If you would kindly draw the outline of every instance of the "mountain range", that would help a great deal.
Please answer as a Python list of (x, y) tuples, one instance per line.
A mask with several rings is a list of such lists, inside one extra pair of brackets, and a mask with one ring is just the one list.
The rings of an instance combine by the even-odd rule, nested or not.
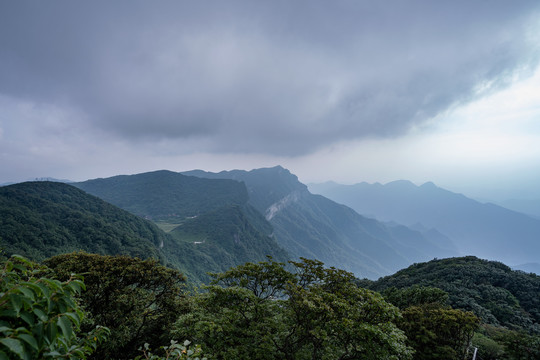
[[(479, 339), (501, 348), (517, 339), (526, 346), (537, 341), (540, 333), (540, 276), (515, 270), (499, 262), (486, 260), (474, 256), (454, 257), (469, 243), (453, 239), (460, 232), (450, 232), (442, 220), (458, 222), (460, 213), (469, 220), (459, 229), (480, 231), (487, 221), (494, 221), (493, 227), (528, 224), (536, 219), (490, 204), (483, 204), (429, 184), (418, 187), (408, 182), (398, 182), (388, 186), (376, 185), (380, 192), (368, 191), (365, 196), (381, 196), (366, 211), (371, 217), (361, 215), (352, 208), (311, 192), (297, 177), (281, 167), (250, 170), (213, 173), (197, 170), (181, 174), (165, 170), (133, 175), (124, 175), (69, 184), (47, 181), (27, 182), (0, 187), (0, 259), (15, 253), (40, 261), (58, 254), (79, 251), (102, 254), (122, 254), (143, 258), (157, 258), (163, 264), (180, 270), (193, 286), (208, 283), (211, 278), (209, 272), (219, 273), (241, 264), (266, 260), (268, 255), (281, 262), (302, 257), (322, 260), (326, 265), (351, 271), (359, 278), (354, 280), (359, 286), (380, 292), (389, 301), (398, 300), (408, 302), (414, 292), (436, 287), (449, 294), (445, 306), (474, 312), (481, 322)], [(515, 236), (513, 246), (528, 246), (533, 259), (538, 253), (532, 240)], [(396, 205), (377, 220), (374, 214), (384, 211), (385, 200)], [(354, 193), (346, 194), (347, 200), (357, 200)], [(324, 184), (338, 190), (344, 190), (335, 184)], [(410, 213), (398, 216), (400, 207)], [(535, 262), (523, 265), (535, 269)], [(483, 238), (479, 238), (477, 246), (482, 245)], [(365, 198), (360, 204), (369, 205)]]
[(212, 173), (199, 170), (189, 171), (182, 174), (204, 178), (217, 179), (230, 179), (244, 182), (248, 191), (250, 204), (267, 218), (273, 227), (276, 241), (293, 256), (319, 259), (329, 266), (335, 266), (352, 272), (361, 277), (375, 278), (391, 273), (412, 263), (429, 260), (435, 257), (444, 257), (458, 255), (450, 241), (442, 235), (429, 229), (415, 230), (401, 225), (387, 224), (360, 215), (350, 208), (335, 202), (323, 196), (311, 194), (306, 185), (299, 182), (298, 178), (287, 169), (278, 167), (258, 169), (249, 171), (237, 170)]
[(540, 219), (540, 199), (506, 199), (508, 200), (497, 201), (496, 204), (508, 209), (512, 210), (529, 215), (538, 219)]
[(311, 184), (310, 189), (314, 192), (320, 194), (351, 207), (361, 214), (375, 218), (381, 221), (392, 221), (414, 227), (423, 227), (434, 228), (451, 239), (461, 254), (478, 256), (482, 258), (496, 260), (513, 265), (528, 264), (528, 269), (538, 269), (540, 249), (540, 220), (524, 214), (490, 203), (482, 203), (441, 188), (430, 182), (417, 186), (410, 182), (401, 180), (382, 185), (378, 183), (373, 184), (363, 183), (352, 185), (342, 185), (334, 183)]
[(63, 252), (78, 250), (101, 253), (123, 253), (141, 257), (152, 256), (180, 269), (196, 283), (208, 281), (207, 272), (219, 272), (247, 261), (261, 261), (268, 255), (279, 261), (303, 257), (321, 260), (327, 265), (351, 271), (358, 277), (376, 279), (418, 262), (467, 254), (523, 265), (525, 270), (536, 272), (538, 248), (533, 234), (540, 234), (540, 221), (492, 204), (482, 204), (429, 183), (419, 187), (409, 182), (399, 181), (385, 185), (365, 183), (350, 187), (334, 184), (313, 185), (309, 188), (328, 196), (314, 194), (288, 170), (278, 166), (248, 171), (238, 170), (213, 173), (197, 170), (181, 173), (164, 170), (132, 175), (124, 175), (69, 184), (44, 181), (16, 184), (0, 188), (0, 240), (7, 253), (18, 252), (38, 260)]
[[(55, 255), (76, 251), (111, 255), (122, 254), (142, 258), (155, 257), (165, 264), (177, 268), (183, 272), (191, 283), (198, 284), (208, 282), (208, 272), (220, 272), (249, 261), (263, 261), (268, 254), (280, 262), (289, 259), (289, 255), (268, 236), (260, 232), (258, 228), (271, 233), (271, 227), (254, 209), (242, 211), (238, 204), (231, 204), (230, 199), (235, 197), (229, 194), (222, 199), (217, 198), (215, 206), (207, 205), (207, 212), (199, 216), (188, 216), (168, 234), (153, 222), (131, 213), (71, 185), (53, 182), (40, 181), (22, 183), (0, 187), (0, 248), (6, 255), (17, 254), (39, 261)], [(224, 189), (230, 189), (227, 181), (216, 183), (224, 183)], [(206, 182), (194, 179), (198, 185)], [(243, 184), (232, 184), (241, 189)], [(223, 207), (216, 207), (221, 200)], [(182, 231), (176, 228), (183, 225)]]

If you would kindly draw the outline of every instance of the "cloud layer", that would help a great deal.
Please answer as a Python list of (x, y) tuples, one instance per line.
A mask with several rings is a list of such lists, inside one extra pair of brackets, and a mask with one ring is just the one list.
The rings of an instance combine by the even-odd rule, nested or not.
[[(212, 152), (255, 153), (284, 156), (303, 155), (339, 142), (372, 137), (395, 137), (457, 104), (463, 104), (503, 87), (519, 76), (527, 76), (537, 65), (539, 50), (538, 1), (443, 2), (425, 1), (293, 1), (155, 1), (111, 1), (4, 2), (0, 7), (0, 93), (4, 102), (30, 103), (47, 110), (48, 116), (20, 118), (21, 110), (0, 114), (0, 140), (5, 139), (18, 122), (81, 135), (92, 131), (127, 143), (159, 143), (168, 145), (154, 149), (168, 153)], [(55, 111), (62, 113), (61, 124), (42, 124)]]

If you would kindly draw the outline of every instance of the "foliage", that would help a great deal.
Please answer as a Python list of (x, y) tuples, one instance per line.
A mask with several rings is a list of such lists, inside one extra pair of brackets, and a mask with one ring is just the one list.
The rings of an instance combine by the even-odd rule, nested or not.
[(540, 358), (540, 336), (529, 334), (523, 331), (517, 331), (493, 325), (484, 324), (480, 327), (480, 331), (472, 338), (472, 346), (478, 348), (478, 358), (484, 360), (536, 360)]
[(155, 220), (162, 219), (183, 219), (187, 217), (196, 216), (225, 206), (245, 204), (249, 198), (244, 184), (237, 181), (221, 179), (203, 179), (191, 176), (187, 176), (173, 172), (163, 170), (133, 175), (124, 175), (103, 179), (96, 179), (73, 184), (81, 189), (123, 209), (137, 215)]
[[(470, 256), (468, 257), (434, 260), (427, 263), (415, 264), (393, 275), (380, 279), (376, 282), (358, 281), (363, 285), (383, 292), (389, 301), (402, 307), (404, 320), (410, 319), (411, 327), (423, 326), (419, 318), (420, 310), (416, 309), (412, 313), (405, 307), (416, 297), (413, 289), (429, 286), (437, 286), (448, 293), (448, 304), (455, 308), (474, 312), (482, 322), (479, 332), (472, 338), (472, 345), (478, 348), (478, 357), (482, 359), (540, 359), (540, 296), (540, 276), (513, 271), (505, 265), (498, 262), (483, 260)], [(411, 333), (406, 330), (408, 337), (412, 338)], [(431, 335), (427, 330), (424, 334)]]
[(471, 342), (473, 348), (474, 347), (477, 348), (477, 355), (479, 359), (486, 360), (491, 360), (504, 359), (504, 346), (493, 339), (485, 335), (480, 332), (476, 332)]
[(51, 182), (29, 182), (0, 187), (0, 240), (8, 255), (18, 253), (37, 262), (58, 254), (82, 250), (94, 253), (115, 255), (124, 254), (143, 258), (160, 256), (158, 248), (166, 239), (166, 235), (153, 224), (118, 208), (67, 184)]
[(405, 337), (394, 323), (399, 317), (399, 310), (384, 301), (380, 295), (353, 285), (353, 274), (333, 268), (327, 269), (318, 261), (304, 259), (300, 262), (290, 262), (293, 270), (287, 269), (284, 263), (279, 263), (270, 259), (266, 262), (250, 263), (233, 268), (222, 274), (214, 274), (214, 280), (205, 293), (198, 295), (190, 313), (181, 317), (177, 325), (176, 335), (190, 337), (219, 359), (410, 359), (410, 349), (405, 346)]
[[(249, 261), (263, 261), (268, 254), (280, 261), (286, 261), (289, 257), (287, 253), (277, 245), (274, 239), (266, 235), (254, 226), (254, 222), (266, 231), (265, 225), (269, 225), (263, 217), (259, 215), (262, 219), (256, 219), (257, 212), (248, 206), (243, 207), (237, 206), (230, 206), (217, 209), (186, 221), (169, 233), (176, 241), (177, 246), (169, 246), (168, 258), (178, 260), (178, 267), (189, 268), (189, 276), (207, 283), (212, 279), (206, 273), (211, 272), (220, 272)], [(185, 247), (189, 251), (183, 251)]]
[(94, 355), (95, 359), (136, 357), (138, 348), (146, 342), (155, 347), (170, 338), (169, 331), (177, 316), (184, 311), (185, 301), (182, 288), (185, 278), (175, 270), (163, 267), (155, 260), (142, 260), (125, 256), (107, 256), (83, 253), (72, 253), (54, 257), (45, 261), (59, 278), (68, 278), (72, 272), (79, 273), (85, 272), (85, 282), (87, 290), (81, 297), (86, 309), (90, 315), (90, 325), (97, 323), (109, 327), (112, 333), (108, 341), (103, 344)]
[(478, 318), (470, 312), (447, 308), (434, 308), (419, 306), (413, 306), (403, 310), (403, 320), (399, 322), (400, 328), (404, 330), (410, 344), (416, 351), (414, 358), (416, 360), (444, 359), (453, 360), (463, 359), (466, 353), (473, 335), (478, 325)]
[(415, 264), (392, 275), (380, 279), (369, 286), (372, 290), (381, 291), (393, 287), (400, 289), (416, 285), (437, 287), (445, 291), (449, 294), (448, 304), (453, 308), (474, 312), (480, 318), (483, 323), (506, 327), (512, 330), (524, 330), (532, 334), (540, 334), (540, 280), (540, 276), (519, 271), (513, 271), (507, 266), (499, 262), (482, 260), (472, 256), (435, 260), (425, 263)]
[(143, 348), (139, 349), (143, 352), (143, 356), (137, 356), (135, 360), (180, 360), (207, 360), (207, 358), (203, 356), (201, 347), (197, 344), (194, 348), (189, 348), (190, 341), (186, 340), (182, 345), (171, 339), (171, 346), (162, 346), (160, 349), (164, 351), (164, 356), (153, 355), (150, 351), (149, 343), (145, 343)]
[(504, 346), (504, 358), (511, 360), (535, 360), (540, 359), (540, 336), (530, 335), (521, 331), (506, 331), (504, 330), (494, 339)]
[(406, 333), (408, 344), (415, 349), (414, 360), (444, 359), (453, 360), (459, 360), (464, 358), (479, 321), (473, 313), (454, 309), (446, 305), (448, 294), (438, 288), (417, 286), (402, 289), (390, 288), (383, 292), (385, 299), (395, 305), (400, 307), (403, 316), (398, 322), (399, 327)]
[(80, 276), (71, 275), (63, 282), (40, 276), (45, 269), (19, 256), (15, 256), (3, 262), (0, 277), (0, 359), (56, 359), (60, 358), (69, 359), (83, 359), (96, 350), (98, 343), (104, 340), (110, 332), (107, 328), (97, 327), (87, 334), (79, 333), (84, 314), (75, 297), (86, 288)]
[(421, 306), (442, 307), (446, 305), (449, 297), (446, 292), (438, 288), (414, 285), (410, 287), (402, 289), (398, 289), (394, 287), (386, 289), (382, 292), (385, 300), (402, 309), (405, 309), (412, 306)]

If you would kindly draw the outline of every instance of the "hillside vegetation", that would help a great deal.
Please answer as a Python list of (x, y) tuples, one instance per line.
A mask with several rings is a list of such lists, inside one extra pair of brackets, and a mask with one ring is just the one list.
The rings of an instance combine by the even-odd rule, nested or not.
[(144, 258), (151, 257), (162, 258), (158, 248), (166, 241), (166, 235), (153, 224), (118, 208), (98, 198), (87, 194), (81, 190), (67, 184), (51, 182), (29, 182), (0, 187), (0, 245), (8, 254), (17, 253), (35, 260), (41, 260), (57, 254), (81, 250), (99, 254), (123, 254)]
[[(169, 234), (177, 246), (169, 246), (167, 257), (174, 260), (177, 267), (183, 270), (189, 278), (201, 279), (206, 284), (210, 279), (208, 272), (215, 273), (225, 271), (231, 267), (252, 261), (264, 261), (268, 255), (280, 261), (288, 261), (289, 255), (283, 249), (276, 244), (275, 240), (258, 230), (254, 224), (253, 218), (262, 217), (258, 213), (246, 215), (250, 208), (243, 208), (239, 206), (231, 206), (217, 209), (187, 220), (182, 224), (173, 229)], [(260, 221), (259, 226), (269, 226), (263, 217)], [(178, 252), (179, 248), (184, 252)]]
[(419, 315), (425, 316), (426, 311), (411, 306), (422, 292), (420, 289), (441, 289), (446, 295), (445, 303), (453, 308), (472, 312), (481, 320), (481, 325), (471, 341), (472, 345), (478, 348), (478, 358), (484, 360), (495, 360), (540, 359), (540, 277), (534, 274), (511, 270), (511, 268), (499, 262), (483, 260), (473, 256), (437, 260), (413, 265), (396, 273), (373, 282), (368, 280), (359, 281), (359, 285), (381, 292), (387, 300), (400, 307), (405, 317), (411, 317), (418, 324)]
[(540, 334), (540, 276), (519, 271), (514, 271), (509, 267), (499, 262), (483, 260), (472, 256), (435, 260), (424, 263), (415, 264), (392, 275), (371, 283), (364, 283), (370, 288), (377, 291), (382, 291), (394, 287), (400, 289), (415, 285), (437, 287), (449, 293), (449, 305), (456, 308), (473, 311), (484, 323), (501, 326), (517, 330), (524, 329), (532, 333)]
[[(280, 223), (270, 222), (249, 203), (212, 206), (212, 210), (184, 218), (167, 234), (156, 225), (67, 184), (46, 182), (29, 182), (0, 188), (0, 244), (7, 254), (19, 253), (45, 262), (53, 273), (62, 283), (46, 282), (52, 286), (68, 286), (72, 272), (85, 272), (89, 291), (81, 296), (90, 314), (83, 323), (73, 323), (73, 329), (91, 333), (96, 325), (107, 325), (111, 331), (108, 342), (90, 342), (97, 358), (135, 356), (145, 340), (156, 346), (172, 338), (187, 339), (203, 346), (203, 350), (225, 359), (252, 358), (330, 359), (335, 358), (383, 358), (395, 355), (403, 359), (426, 360), (436, 358), (454, 360), (467, 358), (470, 343), (479, 348), (480, 359), (537, 359), (540, 354), (540, 277), (514, 270), (501, 263), (470, 257), (444, 259), (415, 264), (377, 281), (355, 280), (350, 272), (326, 267), (319, 260), (305, 260), (284, 264), (287, 255), (276, 243), (271, 233)], [(389, 227), (360, 216), (353, 211), (322, 197), (306, 193), (306, 197), (276, 210), (271, 220), (290, 221), (298, 233), (291, 232), (289, 236), (324, 228), (324, 218), (329, 230), (344, 227), (353, 219), (381, 240)], [(145, 308), (156, 301), (166, 279), (152, 280), (151, 274), (170, 274), (182, 283), (183, 273), (192, 284), (213, 283), (202, 292), (190, 295), (179, 289), (168, 293), (172, 307), (161, 315), (150, 315), (155, 306), (131, 313), (133, 303)], [(31, 324), (19, 319), (14, 329), (7, 317), (1, 317), (3, 333), (10, 339), (0, 351), (20, 351), (29, 348), (19, 342), (29, 338), (24, 326)], [(23, 305), (32, 314), (31, 301), (41, 300), (31, 287), (16, 294), (8, 287), (3, 295), (14, 299), (1, 304), (23, 312), (18, 299), (28, 296)], [(81, 344), (72, 335), (65, 319), (57, 326), (72, 343)], [(8, 266), (3, 271), (15, 281), (27, 283)], [(152, 258), (179, 270), (166, 270), (154, 259), (143, 262), (131, 257)], [(99, 305), (103, 292), (113, 299), (107, 306)], [(129, 255), (120, 257), (87, 254), (79, 250), (102, 254)], [(39, 273), (31, 273), (31, 281), (42, 282)], [(138, 276), (150, 276), (144, 288)], [(336, 234), (335, 244), (349, 244)], [(41, 317), (49, 323), (58, 316), (51, 312), (51, 318)], [(313, 252), (325, 249), (310, 245)], [(313, 218), (321, 221), (315, 228)], [(81, 322), (82, 313), (74, 321)], [(39, 345), (36, 351), (46, 351)]]
[(199, 215), (216, 209), (225, 206), (245, 204), (248, 200), (248, 195), (245, 186), (237, 181), (201, 179), (163, 170), (133, 175), (123, 175), (102, 179), (95, 179), (73, 184), (75, 186), (110, 203), (139, 216), (154, 220), (176, 220)]
[[(182, 271), (188, 278), (188, 282), (198, 284), (209, 281), (208, 272), (219, 272), (248, 261), (262, 261), (269, 255), (284, 261), (289, 257), (266, 233), (271, 233), (271, 227), (264, 218), (250, 207), (233, 205), (220, 208), (216, 205), (209, 207), (215, 209), (204, 215), (185, 219), (179, 229), (168, 234), (162, 231), (153, 223), (119, 208), (68, 184), (49, 182), (29, 182), (0, 187), (0, 246), (8, 255), (17, 254), (39, 261), (52, 256), (75, 251), (82, 251), (105, 255), (123, 254), (144, 259), (155, 258)], [(264, 229), (264, 235), (258, 229)], [(196, 244), (200, 239), (204, 243)], [(203, 184), (210, 180), (203, 180)]]

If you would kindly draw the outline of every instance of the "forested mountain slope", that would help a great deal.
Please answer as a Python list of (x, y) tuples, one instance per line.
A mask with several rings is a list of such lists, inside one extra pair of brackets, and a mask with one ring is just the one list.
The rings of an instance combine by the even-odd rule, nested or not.
[[(0, 187), (0, 247), (9, 255), (16, 253), (38, 261), (59, 254), (77, 251), (109, 255), (122, 254), (143, 258), (153, 257), (168, 265), (178, 268), (188, 277), (188, 281), (195, 283), (206, 282), (209, 278), (206, 272), (219, 272), (248, 261), (265, 260), (268, 254), (282, 261), (288, 260), (288, 255), (274, 241), (254, 227), (239, 206), (221, 207), (197, 217), (191, 217), (184, 221), (185, 231), (174, 231), (168, 235), (153, 223), (110, 204), (71, 185), (51, 182), (29, 182)], [(262, 216), (255, 213), (250, 218), (258, 219), (257, 227), (262, 228), (266, 225), (266, 231), (270, 233), (271, 227)], [(197, 239), (201, 239), (205, 243), (197, 244)]]
[(237, 181), (225, 180), (213, 180), (196, 178), (165, 170), (157, 171), (133, 175), (121, 175), (108, 178), (94, 179), (71, 184), (85, 191), (136, 215), (154, 220), (171, 220), (178, 219), (182, 220), (188, 217), (196, 216), (225, 206), (236, 205), (243, 205), (249, 200), (245, 186)]
[[(191, 269), (193, 276), (198, 279), (208, 280), (207, 272), (215, 273), (225, 271), (231, 267), (240, 265), (246, 262), (265, 261), (268, 254), (277, 261), (286, 262), (289, 258), (288, 253), (284, 250), (270, 237), (261, 232), (253, 223), (253, 218), (260, 215), (256, 214), (250, 216), (246, 215), (246, 210), (238, 206), (231, 206), (217, 209), (188, 220), (175, 228), (169, 234), (176, 243), (183, 246), (179, 249), (189, 248), (190, 251), (176, 254), (176, 247), (169, 248), (167, 257), (181, 259), (179, 267), (183, 265)], [(261, 220), (268, 224), (262, 216)]]
[(52, 182), (26, 182), (3, 187), (0, 187), (0, 244), (8, 254), (16, 253), (37, 260), (42, 260), (53, 255), (80, 250), (100, 254), (125, 254), (142, 258), (153, 257), (162, 257), (158, 249), (166, 242), (166, 234), (153, 224), (116, 207), (96, 197), (87, 194), (81, 190), (67, 184)]
[(229, 172), (211, 173), (198, 170), (183, 173), (204, 178), (221, 179), (232, 179), (245, 182), (248, 190), (250, 204), (262, 213), (273, 226), (276, 239), (291, 255), (319, 259), (329, 266), (334, 266), (354, 272), (358, 276), (373, 278), (389, 274), (414, 262), (430, 260), (434, 257), (453, 256), (457, 254), (446, 244), (440, 244), (411, 229), (395, 227), (361, 216), (348, 207), (338, 204), (322, 196), (311, 194), (305, 185), (298, 181), (297, 177), (283, 167), (266, 168), (249, 171), (234, 170)]
[(473, 256), (435, 260), (424, 263), (415, 264), (392, 275), (382, 278), (375, 282), (363, 281), (362, 285), (379, 292), (392, 287), (398, 288), (405, 288), (415, 285), (436, 287), (448, 292), (450, 305), (455, 308), (472, 311), (481, 318), (484, 323), (502, 326), (515, 330), (524, 329), (532, 333), (540, 334), (540, 277), (534, 274), (530, 274), (520, 271), (514, 271), (509, 267), (499, 262), (483, 260)]
[(172, 247), (165, 252), (172, 263), (181, 268), (187, 264), (191, 264), (188, 272), (201, 279), (208, 279), (206, 272), (219, 272), (248, 261), (263, 261), (269, 255), (280, 261), (287, 261), (289, 256), (276, 242), (272, 235), (273, 229), (271, 224), (255, 209), (248, 202), (248, 193), (244, 183), (227, 179), (209, 179), (183, 175), (178, 173), (164, 170), (141, 174), (116, 176), (111, 178), (90, 180), (74, 185), (113, 204), (140, 216), (160, 222), (166, 221), (170, 231), (171, 238), (183, 251), (177, 252), (178, 248)]

